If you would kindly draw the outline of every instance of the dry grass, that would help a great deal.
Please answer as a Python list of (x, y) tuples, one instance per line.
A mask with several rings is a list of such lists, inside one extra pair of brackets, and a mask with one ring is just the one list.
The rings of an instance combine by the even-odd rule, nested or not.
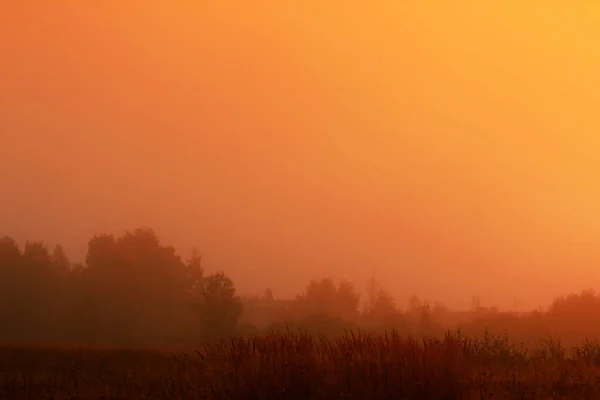
[(451, 334), (439, 339), (418, 339), (404, 338), (394, 333), (381, 336), (365, 333), (350, 333), (338, 339), (318, 339), (308, 335), (275, 332), (268, 335), (223, 341), (196, 352), (185, 352), (115, 349), (38, 348), (9, 346), (0, 348), (0, 399), (279, 399), (451, 399), (600, 399), (600, 346), (595, 342), (587, 342), (573, 349), (564, 349), (557, 340), (549, 340), (541, 347), (529, 350), (511, 345), (506, 338), (485, 337), (474, 340)]

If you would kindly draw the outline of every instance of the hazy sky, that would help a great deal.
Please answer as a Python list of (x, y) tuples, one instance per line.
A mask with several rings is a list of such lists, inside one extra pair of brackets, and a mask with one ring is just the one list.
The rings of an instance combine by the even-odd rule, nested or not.
[(350, 278), (361, 291), (373, 271), (402, 304), (412, 293), (456, 307), (468, 307), (472, 295), (479, 294), (483, 304), (511, 308), (516, 297), (522, 308), (546, 303), (555, 295), (592, 286), (600, 280), (600, 8), (591, 1), (328, 1), (78, 1), (23, 0), (6, 2), (0, 15), (0, 235), (63, 244), (73, 259), (83, 260), (91, 235), (148, 226), (186, 257), (195, 244), (204, 252), (207, 270), (223, 269), (230, 274), (243, 294), (274, 286), (276, 295), (287, 296), (302, 291), (310, 277)]

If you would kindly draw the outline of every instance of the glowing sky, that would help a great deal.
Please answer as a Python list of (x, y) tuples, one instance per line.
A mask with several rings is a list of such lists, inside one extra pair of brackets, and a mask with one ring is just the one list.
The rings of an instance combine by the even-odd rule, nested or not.
[(411, 293), (466, 308), (473, 294), (480, 294), (482, 302), (512, 309), (515, 296), (525, 308), (547, 302), (552, 296), (593, 286), (600, 276), (600, 157), (600, 9), (593, 1), (467, 2), (399, 1), (263, 2), (259, 5), (243, 1), (21, 1), (5, 6), (0, 16), (0, 235), (62, 243), (74, 259), (83, 259), (88, 239), (94, 234), (148, 226), (186, 257), (194, 244), (204, 252), (207, 269), (225, 269), (244, 294), (273, 287), (276, 295), (287, 296), (302, 290), (309, 279), (324, 276), (351, 279), (362, 289), (373, 270), (402, 304)]

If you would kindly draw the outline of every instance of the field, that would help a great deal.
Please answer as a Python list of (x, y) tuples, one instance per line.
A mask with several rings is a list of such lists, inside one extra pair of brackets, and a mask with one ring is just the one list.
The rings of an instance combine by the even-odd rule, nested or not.
[(571, 349), (564, 349), (557, 340), (549, 340), (534, 350), (510, 345), (506, 337), (465, 338), (458, 334), (448, 334), (443, 338), (419, 339), (403, 338), (393, 332), (382, 336), (358, 332), (335, 339), (318, 338), (286, 332), (272, 333), (267, 335), (223, 341), (194, 351), (127, 349), (5, 346), (0, 348), (0, 399), (278, 399), (471, 399), (600, 399), (600, 346), (595, 342), (588, 342)]

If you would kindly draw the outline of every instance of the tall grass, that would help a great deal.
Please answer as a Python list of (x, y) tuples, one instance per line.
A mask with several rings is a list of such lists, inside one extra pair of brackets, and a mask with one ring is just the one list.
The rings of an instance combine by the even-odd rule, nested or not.
[(508, 337), (485, 334), (477, 339), (449, 333), (439, 338), (420, 338), (404, 337), (393, 331), (382, 335), (358, 331), (335, 338), (316, 337), (306, 334), (283, 331), (260, 336), (222, 340), (195, 351), (135, 350), (120, 349), (0, 347), (0, 399), (322, 399), (568, 399), (600, 398), (600, 345), (592, 339), (567, 350), (557, 338), (548, 338), (535, 348), (510, 344)]

